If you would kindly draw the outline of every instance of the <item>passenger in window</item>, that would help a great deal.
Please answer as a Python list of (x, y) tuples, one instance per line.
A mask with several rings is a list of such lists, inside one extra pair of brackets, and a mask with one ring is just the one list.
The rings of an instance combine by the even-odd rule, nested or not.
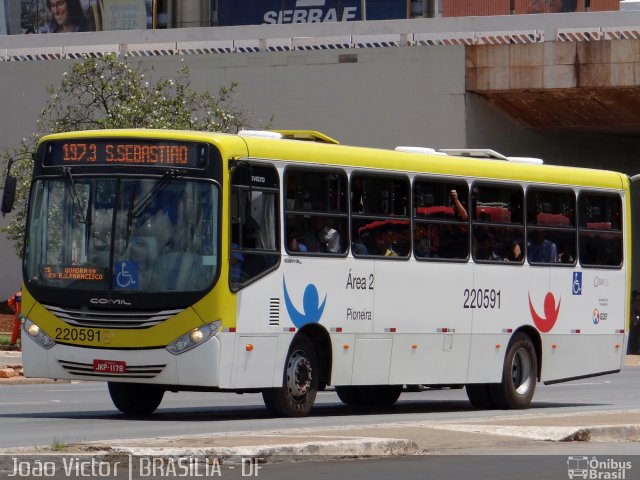
[(488, 230), (483, 228), (484, 229), (477, 229), (475, 233), (475, 249), (474, 256), (476, 260), (499, 261), (503, 258), (494, 250), (495, 242), (492, 236)]
[(464, 224), (458, 225), (447, 224), (444, 225), (443, 238), (442, 242), (444, 246), (441, 256), (448, 259), (465, 259), (468, 255), (468, 226)]
[(357, 233), (357, 237), (352, 243), (352, 247), (351, 249), (353, 254), (357, 256), (361, 256), (368, 255), (368, 249), (365, 244), (362, 238), (361, 237), (360, 232)]
[(313, 230), (305, 233), (304, 242), (309, 252), (341, 253), (341, 248), (340, 235), (338, 231), (332, 227), (325, 217), (313, 217)]
[(232, 236), (230, 262), (230, 284), (238, 284), (241, 278), (244, 261), (244, 255), (235, 249), (240, 248), (239, 243), (239, 225), (235, 222), (232, 226)]
[(508, 261), (517, 262), (522, 261), (523, 252), (519, 242), (517, 240), (513, 240), (510, 244), (509, 248), (507, 250), (504, 260)]
[(453, 189), (449, 192), (454, 209), (454, 217), (460, 220), (465, 221), (468, 219), (468, 215), (467, 211), (464, 207), (460, 201), (458, 197), (457, 190)]
[(306, 246), (302, 241), (300, 237), (297, 232), (293, 232), (289, 234), (288, 239), (287, 247), (290, 252), (307, 252), (308, 250)]
[(530, 239), (527, 244), (527, 249), (528, 261), (531, 263), (555, 263), (557, 259), (557, 247), (555, 243), (545, 238), (545, 234), (544, 230), (532, 230), (529, 236)]
[(562, 263), (571, 264), (575, 263), (575, 259), (573, 253), (573, 245), (568, 242), (564, 242), (561, 246), (560, 253), (558, 254), (557, 261), (558, 263)]
[(389, 243), (385, 252), (384, 256), (390, 257), (388, 256), (398, 256), (397, 249), (398, 251), (398, 246), (396, 240), (392, 239)]
[(243, 227), (242, 248), (249, 248), (251, 249), (260, 248), (260, 245), (258, 244), (259, 236), (260, 226), (256, 220), (253, 217), (249, 216), (244, 220)]
[(440, 256), (439, 252), (441, 243), (440, 238), (440, 232), (441, 228), (439, 228), (435, 225), (426, 225), (417, 227), (416, 232), (416, 243), (415, 247), (416, 251), (416, 256), (420, 257), (435, 258), (439, 258)]
[[(237, 251), (232, 251), (230, 258), (230, 282), (233, 284), (238, 284), (242, 275), (244, 260), (243, 254)], [(238, 245), (232, 244), (232, 248), (237, 248)]]
[(508, 231), (496, 232), (483, 229), (477, 229), (475, 236), (475, 258), (479, 260), (498, 261), (505, 261), (518, 262), (522, 260), (522, 250), (519, 241), (515, 239), (504, 243), (497, 240), (508, 237)]

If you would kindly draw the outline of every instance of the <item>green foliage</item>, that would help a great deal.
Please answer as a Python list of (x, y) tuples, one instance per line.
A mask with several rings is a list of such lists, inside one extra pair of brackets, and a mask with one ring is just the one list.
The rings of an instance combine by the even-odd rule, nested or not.
[(54, 437), (54, 439), (50, 447), (51, 451), (56, 452), (64, 451), (66, 447), (66, 445), (63, 441), (59, 439)]
[(19, 178), (15, 204), (9, 225), (2, 230), (14, 244), (15, 251), (20, 255), (23, 248), (27, 198), (31, 180), (32, 163), (31, 156), (41, 135), (77, 130), (120, 128), (176, 129), (227, 132), (233, 133), (247, 125), (247, 113), (233, 106), (237, 83), (219, 88), (216, 94), (194, 91), (190, 85), (190, 70), (185, 64), (179, 68), (175, 78), (152, 80), (153, 72), (143, 68), (141, 64), (132, 65), (130, 57), (110, 54), (99, 58), (86, 58), (73, 65), (69, 72), (65, 72), (59, 86), (49, 86), (48, 91), (50, 97), (38, 121), (38, 133), (22, 140), (19, 147), (3, 153), (0, 158), (5, 162), (11, 157), (19, 157), (10, 171)]

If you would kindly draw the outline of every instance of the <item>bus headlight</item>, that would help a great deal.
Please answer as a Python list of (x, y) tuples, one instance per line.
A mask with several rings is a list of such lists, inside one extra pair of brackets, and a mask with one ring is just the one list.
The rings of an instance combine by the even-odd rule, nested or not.
[(46, 349), (51, 349), (56, 343), (37, 325), (26, 317), (23, 317), (22, 322), (22, 327), (26, 334), (42, 347)]
[(221, 326), (221, 321), (217, 321), (198, 327), (182, 335), (172, 342), (165, 348), (172, 354), (177, 355), (185, 352), (199, 345), (207, 340), (211, 337), (216, 335)]

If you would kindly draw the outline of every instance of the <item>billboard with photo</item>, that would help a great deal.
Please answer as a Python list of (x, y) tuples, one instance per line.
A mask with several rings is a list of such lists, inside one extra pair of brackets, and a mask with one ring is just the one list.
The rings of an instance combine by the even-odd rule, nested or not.
[[(20, 2), (20, 14), (19, 28), (10, 28), (9, 34), (28, 33), (57, 33), (105, 30), (124, 30), (152, 28), (152, 0), (15, 0)], [(10, 25), (19, 23), (6, 21)]]
[(219, 26), (244, 25), (275, 24), (312, 23), (350, 21), (364, 20), (362, 14), (366, 12), (366, 20), (404, 19), (408, 16), (408, 2), (403, 0), (261, 0), (218, 0), (218, 22)]

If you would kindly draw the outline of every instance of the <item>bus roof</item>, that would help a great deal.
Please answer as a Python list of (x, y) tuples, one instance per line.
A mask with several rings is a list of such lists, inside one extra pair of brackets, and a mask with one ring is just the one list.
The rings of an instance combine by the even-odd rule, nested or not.
[(319, 132), (302, 130), (273, 130), (274, 133), (280, 133), (282, 138), (267, 138), (260, 136), (191, 131), (140, 129), (118, 129), (114, 130), (92, 130), (60, 133), (44, 136), (41, 141), (77, 138), (159, 138), (213, 142), (221, 151), (224, 158), (251, 158), (301, 162), (311, 164), (398, 171), (490, 179), (510, 180), (561, 185), (587, 186), (614, 189), (628, 189), (628, 176), (618, 172), (585, 168), (514, 162), (497, 159), (443, 155), (439, 152), (431, 153), (413, 153), (409, 151), (341, 145), (331, 138)]

